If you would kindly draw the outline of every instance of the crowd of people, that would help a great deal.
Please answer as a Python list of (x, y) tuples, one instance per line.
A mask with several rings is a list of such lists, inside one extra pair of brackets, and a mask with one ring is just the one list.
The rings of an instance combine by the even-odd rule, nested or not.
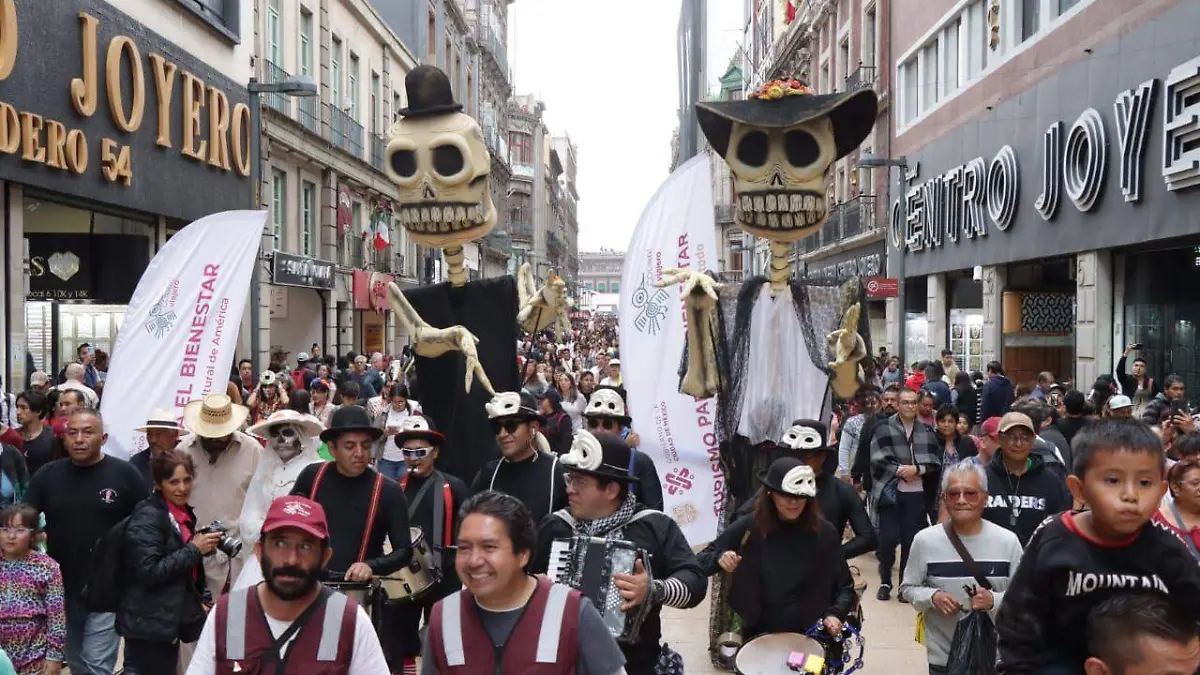
[[(948, 672), (964, 618), (980, 613), (995, 625), (999, 674), (1191, 673), (1200, 665), (1200, 561), (1200, 440), (1181, 378), (1171, 374), (1158, 383), (1139, 360), (1083, 393), (1045, 373), (1026, 391), (1012, 384), (1000, 363), (988, 363), (986, 379), (957, 369), (954, 353), (908, 370), (882, 352), (855, 399), (836, 409), (831, 423), (798, 419), (784, 437), (759, 448), (772, 458), (754, 497), (731, 513), (718, 538), (697, 555), (664, 509), (662, 487), (653, 458), (640, 450), (621, 370), (616, 322), (595, 318), (565, 336), (527, 335), (518, 346), (521, 389), (494, 395), (486, 411), (501, 454), (471, 475), (450, 475), (437, 462), (447, 437), (423, 410), (411, 353), (322, 357), (316, 346), (255, 376), (248, 360), (237, 363), (225, 390), (188, 403), (181, 424), (170, 410), (154, 410), (143, 425), (147, 448), (126, 461), (104, 454), (105, 429), (84, 348), (55, 385), (35, 372), (27, 389), (10, 397), (13, 424), (0, 427), (0, 673), (111, 675), (123, 640), (125, 673), (137, 674), (240, 672), (246, 663), (325, 663), (351, 674), (533, 671), (650, 674), (683, 672), (682, 658), (662, 643), (661, 607), (694, 608), (709, 592), (709, 577), (721, 576), (741, 641), (770, 633), (822, 631), (832, 637), (863, 626), (861, 556), (874, 552), (878, 563), (877, 600), (911, 604), (932, 675)], [(597, 606), (551, 581), (553, 544), (581, 536), (630, 541), (647, 554), (629, 572), (612, 575), (620, 606)], [(1122, 670), (1151, 651), (1172, 670)], [(642, 617), (619, 641), (613, 629), (614, 611)]]

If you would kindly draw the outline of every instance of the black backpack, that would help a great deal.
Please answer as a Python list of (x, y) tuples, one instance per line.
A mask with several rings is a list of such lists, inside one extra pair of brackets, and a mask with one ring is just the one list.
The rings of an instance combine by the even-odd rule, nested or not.
[(86, 607), (90, 612), (105, 613), (116, 612), (119, 608), (123, 593), (123, 558), (126, 530), (130, 518), (126, 516), (97, 540), (92, 552), (89, 578), (82, 593)]

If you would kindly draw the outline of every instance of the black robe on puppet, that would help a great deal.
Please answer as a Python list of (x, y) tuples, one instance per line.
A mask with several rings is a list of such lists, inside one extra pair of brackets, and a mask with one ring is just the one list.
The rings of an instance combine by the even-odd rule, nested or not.
[[(742, 101), (703, 102), (696, 105), (697, 119), (712, 149), (728, 163), (735, 186), (736, 221), (743, 231), (770, 241), (770, 273), (747, 280), (739, 287), (715, 288), (710, 277), (691, 271), (664, 272), (662, 285), (683, 283), (688, 319), (687, 348), (681, 370), (681, 392), (701, 398), (717, 395), (720, 458), (728, 490), (727, 516), (757, 491), (757, 477), (778, 456), (777, 445), (796, 419), (816, 419), (828, 426), (835, 398), (852, 396), (862, 377), (859, 361), (869, 356), (867, 321), (862, 312), (863, 290), (857, 279), (840, 285), (819, 281), (791, 281), (789, 257), (794, 243), (819, 234), (829, 212), (826, 189), (829, 168), (839, 159), (853, 152), (872, 130), (878, 111), (878, 98), (870, 88), (819, 96), (798, 80), (771, 81)], [(712, 639), (726, 632), (733, 623), (719, 581), (713, 593)]]
[(420, 66), (409, 72), (404, 80), (410, 106), (398, 111), (398, 120), (389, 128), (384, 167), (401, 194), (395, 205), (395, 217), (417, 243), (443, 250), (449, 282), (405, 291), (389, 283), (388, 301), (413, 345), (420, 400), (424, 410), (444, 432), (446, 441), (439, 456), (438, 468), (469, 483), (479, 468), (500, 454), (484, 407), (495, 391), (517, 390), (519, 383), (516, 348), (522, 306), (530, 309), (538, 328), (557, 318), (565, 306), (565, 287), (556, 277), (542, 290), (533, 289), (532, 275), (524, 265), (519, 280), (509, 276), (469, 282), (463, 247), (482, 239), (495, 227), (497, 216), (491, 193), (491, 160), (480, 125), (455, 102), (447, 74), (432, 66)]

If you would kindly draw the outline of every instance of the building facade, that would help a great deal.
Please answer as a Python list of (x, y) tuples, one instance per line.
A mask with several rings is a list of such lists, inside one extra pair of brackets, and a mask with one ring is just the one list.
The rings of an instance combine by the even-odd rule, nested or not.
[[(741, 283), (749, 266), (749, 247), (752, 237), (741, 230), (734, 220), (734, 185), (729, 165), (706, 143), (703, 150), (710, 154), (716, 229), (715, 240), (720, 250), (717, 271), (721, 280), (727, 283)], [(742, 71), (740, 65), (742, 61), (739, 54), (730, 63), (720, 81), (720, 87), (715, 96), (718, 100), (741, 100), (744, 96)]]
[[(183, 1), (4, 0), (0, 20), (0, 111), (3, 119), (0, 149), (10, 157), (0, 165), (4, 228), (0, 244), (4, 262), (5, 308), (0, 312), (2, 372), (9, 392), (24, 388), (34, 369), (56, 375), (84, 342), (110, 354), (133, 291), (154, 254), (184, 225), (215, 212), (252, 206), (250, 109), (247, 84), (252, 74), (252, 3), (227, 0), (211, 11)], [(117, 59), (115, 68), (80, 68), (80, 53), (85, 63)]]
[(1190, 384), (1200, 379), (1196, 331), (1200, 310), (1188, 291), (1200, 268), (1200, 148), (1196, 144), (1200, 106), (1195, 95), (1200, 79), (1200, 0), (1154, 0), (1137, 3), (1109, 0), (1042, 1), (982, 0), (964, 3), (947, 0), (923, 3), (917, 11), (894, 17), (897, 130), (893, 155), (908, 157), (904, 220), (898, 198), (893, 205), (889, 238), (904, 249), (910, 333), (924, 326), (924, 342), (932, 352), (948, 345), (967, 354), (967, 367), (978, 370), (990, 360), (1000, 360), (1017, 383), (1030, 382), (1041, 369), (1072, 377), (1084, 389), (1100, 374), (1112, 372), (1124, 345), (1139, 342), (1150, 373), (1159, 378), (1176, 371)]
[[(558, 204), (558, 227), (557, 236), (550, 239), (551, 262), (554, 270), (566, 279), (570, 293), (574, 293), (577, 287), (579, 267), (578, 248), (578, 206), (579, 196), (577, 188), (578, 165), (577, 148), (568, 135), (552, 137), (552, 145), (564, 169), (558, 178), (556, 197)], [(552, 254), (557, 249), (557, 258)]]
[(580, 261), (578, 306), (605, 313), (615, 313), (619, 307), (619, 299), (624, 261), (624, 252), (606, 249), (594, 252), (580, 252), (579, 257)]

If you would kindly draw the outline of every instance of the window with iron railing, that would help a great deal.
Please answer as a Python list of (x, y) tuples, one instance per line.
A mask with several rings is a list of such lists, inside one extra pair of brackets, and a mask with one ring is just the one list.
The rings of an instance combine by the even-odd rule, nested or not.
[(301, 254), (308, 256), (316, 256), (316, 215), (317, 211), (316, 200), (316, 185), (308, 181), (302, 181), (301, 217)]
[(363, 158), (363, 128), (346, 113), (334, 106), (326, 104), (330, 112), (332, 139), (334, 145), (358, 158)]
[(382, 136), (375, 134), (370, 134), (372, 146), (371, 155), (371, 163), (374, 168), (379, 171), (384, 171), (384, 156), (386, 144), (385, 140)]

